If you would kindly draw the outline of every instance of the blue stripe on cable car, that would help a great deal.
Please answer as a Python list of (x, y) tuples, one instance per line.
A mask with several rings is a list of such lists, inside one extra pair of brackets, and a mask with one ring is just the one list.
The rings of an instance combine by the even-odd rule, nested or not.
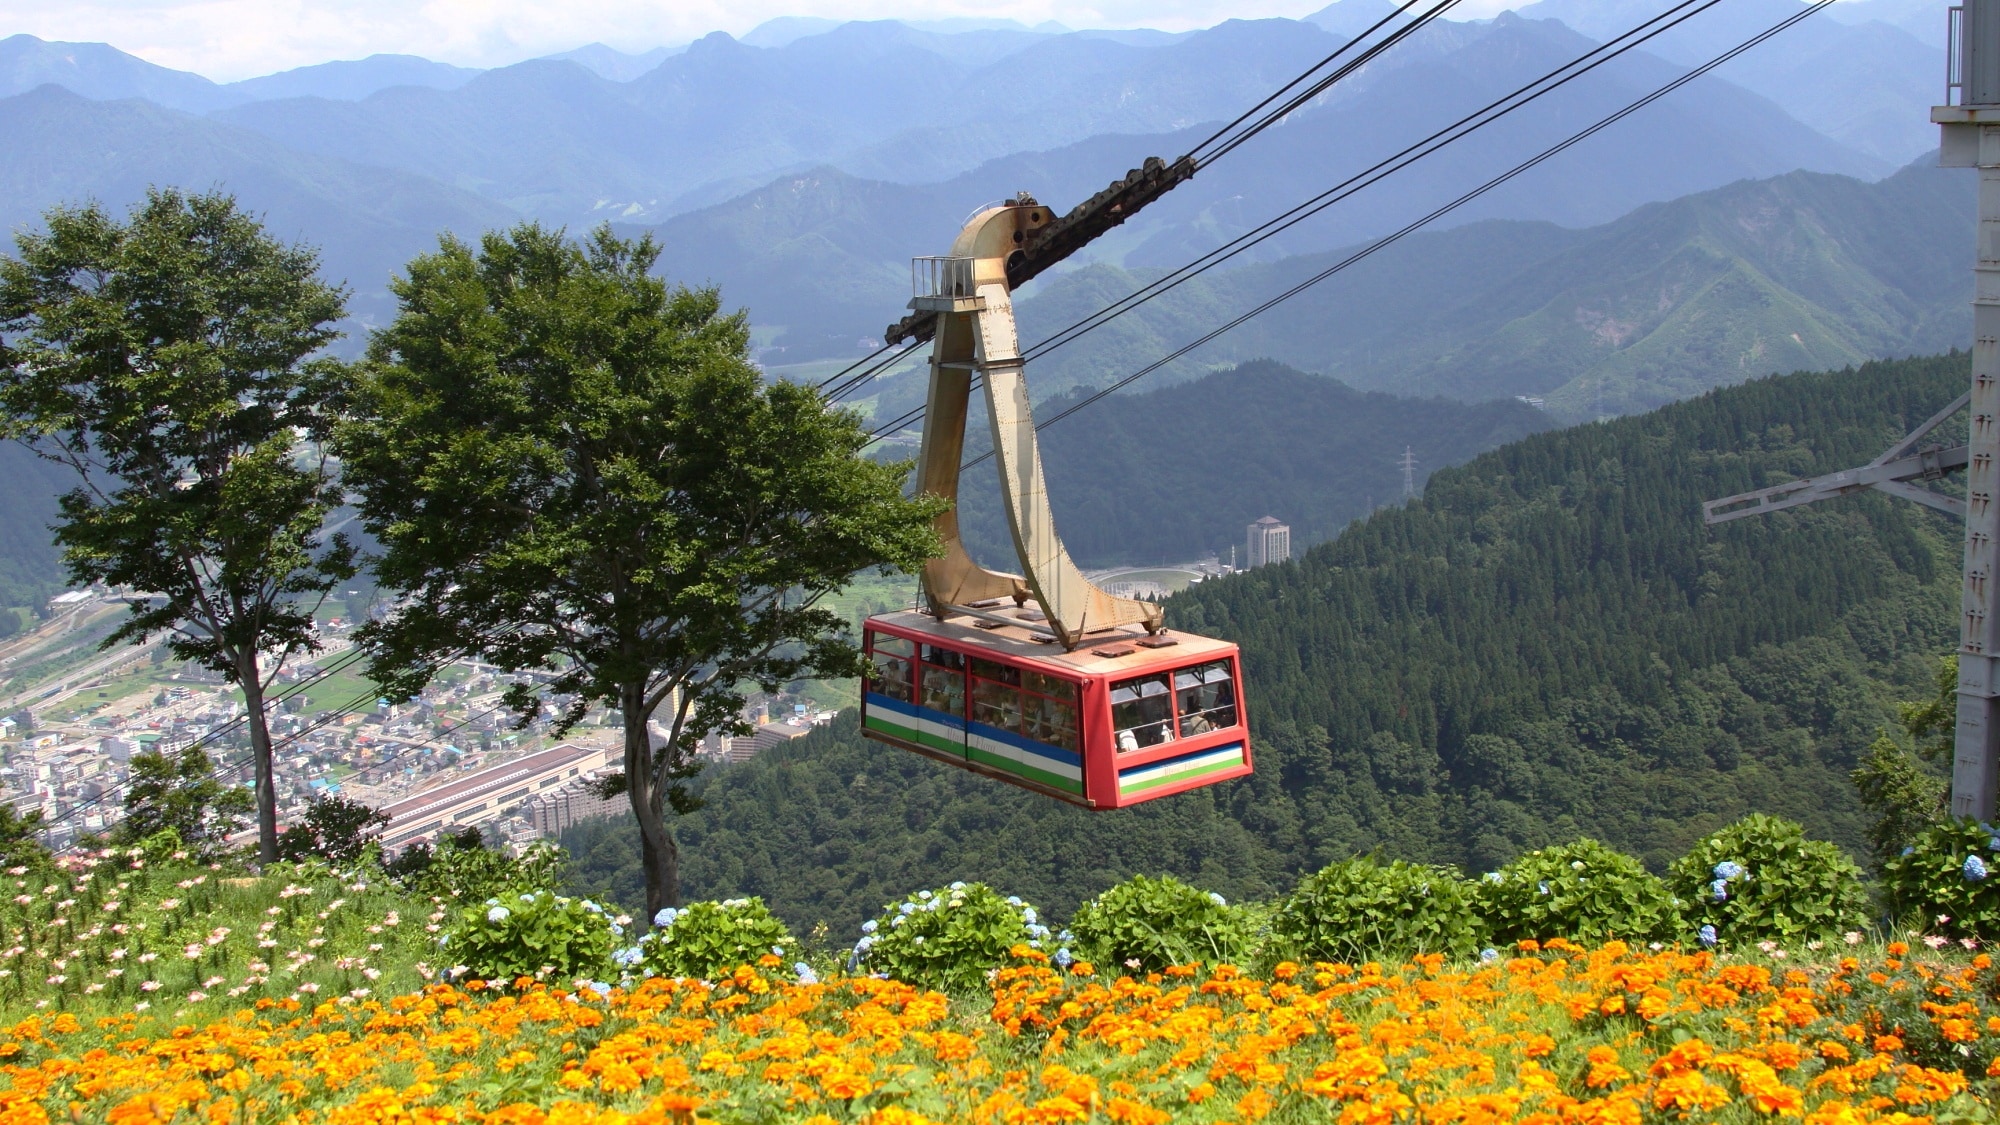
[(865, 696), (868, 709), (864, 727), (882, 729), (888, 733), (936, 750), (963, 755), (965, 748), (964, 723), (947, 713), (894, 700), (878, 693), (868, 692)]
[(998, 743), (1048, 760), (1054, 764), (1080, 769), (1082, 762), (1081, 755), (1055, 745), (1039, 742), (994, 726), (974, 721), (968, 724), (968, 731), (990, 742)]
[(1242, 742), (1232, 744), (1119, 771), (1119, 789), (1122, 794), (1192, 779), (1242, 766), (1244, 748)]

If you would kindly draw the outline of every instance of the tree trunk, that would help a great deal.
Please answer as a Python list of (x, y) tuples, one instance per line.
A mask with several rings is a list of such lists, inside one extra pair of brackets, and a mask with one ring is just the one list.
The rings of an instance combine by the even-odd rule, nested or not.
[(257, 814), (259, 864), (265, 867), (277, 861), (277, 813), (273, 753), (264, 704), (263, 688), (256, 653), (252, 651), (238, 660), (239, 683), (248, 711), (246, 718), (255, 766), (255, 799)]
[(655, 775), (655, 759), (647, 727), (651, 714), (643, 712), (645, 691), (642, 686), (620, 692), (624, 735), (624, 768), (628, 795), (641, 830), (642, 862), (646, 880), (646, 917), (648, 925), (663, 907), (680, 905), (680, 892), (677, 847), (665, 823), (663, 795), (659, 791)]

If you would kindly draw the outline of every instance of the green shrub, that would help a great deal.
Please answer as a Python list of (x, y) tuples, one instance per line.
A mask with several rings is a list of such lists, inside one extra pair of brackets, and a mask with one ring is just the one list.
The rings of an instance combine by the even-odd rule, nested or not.
[(385, 871), (417, 895), (452, 901), (480, 901), (490, 898), (505, 898), (525, 893), (554, 892), (565, 880), (568, 854), (551, 841), (536, 841), (516, 856), (486, 847), (476, 827), (447, 833), (434, 851), (424, 844), (413, 845), (385, 866)]
[(1696, 929), (1703, 944), (1728, 943), (1741, 947), (1764, 940), (1787, 944), (1828, 937), (1860, 926), (1865, 920), (1868, 902), (1861, 871), (1834, 843), (1808, 840), (1801, 824), (1755, 813), (1698, 841), (1689, 853), (1670, 866), (1668, 888), (1681, 900), (1685, 924)]
[(665, 908), (655, 917), (655, 928), (616, 958), (623, 964), (641, 969), (646, 976), (716, 979), (743, 965), (754, 965), (765, 955), (779, 956), (789, 965), (797, 963), (798, 943), (783, 923), (770, 913), (761, 898), (692, 903), (684, 908)]
[(1139, 875), (1113, 887), (1081, 905), (1071, 921), (1074, 953), (1114, 974), (1121, 968), (1150, 973), (1176, 964), (1242, 962), (1254, 951), (1250, 922), (1242, 910), (1228, 906), (1221, 896), (1195, 888), (1170, 876), (1155, 878)]
[(865, 924), (849, 967), (882, 974), (910, 984), (955, 993), (979, 992), (986, 987), (988, 972), (1002, 965), (1017, 943), (1043, 949), (1051, 935), (1033, 908), (1014, 897), (1004, 898), (984, 884), (953, 883), (942, 891), (922, 891), (886, 908), (882, 916)]
[(1645, 870), (1639, 861), (1589, 838), (1572, 844), (1525, 853), (1499, 871), (1486, 875), (1478, 885), (1475, 900), (1494, 941), (1509, 943), (1558, 937), (1586, 943), (1615, 939), (1644, 942), (1676, 940), (1682, 930), (1680, 912), (1665, 883)]
[(1399, 959), (1418, 953), (1440, 953), (1459, 958), (1478, 954), (1487, 934), (1474, 902), (1476, 889), (1453, 868), (1394, 861), (1384, 865), (1369, 856), (1332, 864), (1302, 881), (1280, 906), (1272, 924), (1272, 954), (1302, 961), (1361, 961), (1377, 957)]
[(1895, 921), (1908, 927), (1985, 940), (2000, 938), (2000, 838), (1992, 827), (1969, 819), (1954, 818), (1926, 829), (1901, 854), (1883, 861), (1883, 886), (1886, 902)]
[(623, 934), (623, 926), (606, 915), (596, 903), (542, 891), (490, 898), (480, 905), (460, 908), (441, 941), (444, 956), (453, 963), (455, 974), (483, 980), (511, 981), (523, 975), (565, 983), (580, 978), (596, 978), (607, 970), (616, 939)]

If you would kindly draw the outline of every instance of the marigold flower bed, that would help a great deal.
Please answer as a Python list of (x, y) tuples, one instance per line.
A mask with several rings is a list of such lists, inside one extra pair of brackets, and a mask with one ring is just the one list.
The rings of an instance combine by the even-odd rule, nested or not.
[(42, 1014), (15, 1023), (0, 1041), (0, 1121), (237, 1122), (745, 1122), (992, 1123), (1230, 1121), (1557, 1123), (1798, 1119), (1817, 1125), (1986, 1117), (2000, 1024), (1987, 956), (1913, 960), (1899, 943), (1874, 956), (1796, 966), (1609, 945), (1589, 951), (1557, 941), (1483, 964), (1451, 965), (1427, 956), (1403, 967), (1281, 964), (1265, 979), (1226, 967), (1111, 979), (1080, 965), (1064, 973), (1027, 948), (993, 978), (990, 998), (973, 1003), (866, 976), (795, 985), (775, 978), (770, 963), (719, 982), (648, 980), (629, 992), (437, 985), (410, 995), (317, 1003), (271, 998), (203, 1025), (172, 1025), (141, 1012), (84, 1020), (71, 1013)]

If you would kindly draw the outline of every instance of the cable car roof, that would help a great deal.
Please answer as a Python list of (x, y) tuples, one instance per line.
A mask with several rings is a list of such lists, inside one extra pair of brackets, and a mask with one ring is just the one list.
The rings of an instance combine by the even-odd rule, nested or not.
[(1057, 675), (1137, 673), (1170, 664), (1193, 663), (1205, 657), (1234, 653), (1237, 645), (1170, 629), (1150, 637), (1142, 625), (1134, 624), (1091, 633), (1076, 651), (1064, 651), (1036, 617), (1038, 610), (1004, 603), (996, 608), (980, 607), (981, 617), (955, 613), (942, 621), (915, 609), (870, 617), (868, 626), (886, 625), (913, 636), (936, 638), (938, 644), (971, 653), (983, 650), (1013, 660), (1042, 665), (1048, 671)]

